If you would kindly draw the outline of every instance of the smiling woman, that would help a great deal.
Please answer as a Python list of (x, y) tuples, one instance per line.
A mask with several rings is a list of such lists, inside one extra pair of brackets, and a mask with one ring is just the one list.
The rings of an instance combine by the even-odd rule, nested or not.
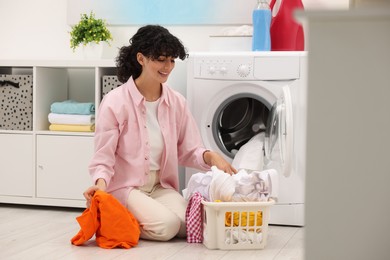
[(158, 25), (147, 25), (140, 28), (130, 40), (128, 45), (120, 48), (117, 60), (118, 78), (123, 84), (106, 94), (100, 104), (96, 119), (95, 144), (95, 152), (89, 168), (94, 185), (88, 188), (84, 193), (88, 206), (93, 198), (96, 191), (101, 190), (110, 193), (134, 214), (141, 227), (141, 238), (163, 241), (171, 239), (176, 236), (183, 237), (187, 236), (185, 217), (187, 202), (179, 192), (178, 165), (208, 171), (212, 165), (230, 174), (237, 172), (225, 159), (217, 153), (206, 149), (203, 144), (195, 121), (183, 96), (170, 88), (166, 82), (175, 65), (175, 58), (184, 60), (187, 56), (186, 50), (180, 40), (163, 27)]

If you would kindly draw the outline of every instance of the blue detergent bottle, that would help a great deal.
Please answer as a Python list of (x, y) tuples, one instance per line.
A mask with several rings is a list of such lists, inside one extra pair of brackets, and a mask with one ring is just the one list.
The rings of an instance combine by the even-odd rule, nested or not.
[(266, 0), (257, 0), (257, 3), (256, 7), (253, 11), (252, 18), (253, 26), (252, 49), (254, 51), (270, 51), (271, 49), (270, 27), (271, 23), (271, 10), (269, 5)]

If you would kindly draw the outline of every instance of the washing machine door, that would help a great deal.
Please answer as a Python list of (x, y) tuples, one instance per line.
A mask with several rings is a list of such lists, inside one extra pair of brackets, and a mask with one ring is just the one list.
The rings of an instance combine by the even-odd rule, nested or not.
[(285, 177), (289, 177), (292, 171), (293, 145), (293, 111), (291, 99), (290, 90), (288, 86), (283, 87), (281, 96), (274, 104), (270, 112), (265, 137), (265, 154), (268, 168), (274, 168), (284, 175)]

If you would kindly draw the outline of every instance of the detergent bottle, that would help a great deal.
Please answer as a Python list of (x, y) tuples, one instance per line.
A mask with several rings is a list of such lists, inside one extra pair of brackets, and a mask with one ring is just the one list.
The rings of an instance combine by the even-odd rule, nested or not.
[(252, 14), (253, 29), (252, 46), (252, 51), (270, 51), (271, 49), (270, 24), (271, 26), (271, 9), (266, 0), (257, 0), (257, 4)]
[(303, 28), (301, 24), (297, 23), (293, 15), (295, 10), (300, 9), (304, 9), (303, 4), (301, 0), (271, 0), (270, 5), (272, 12), (272, 19), (270, 31), (271, 37), (271, 51), (304, 51), (304, 35)]

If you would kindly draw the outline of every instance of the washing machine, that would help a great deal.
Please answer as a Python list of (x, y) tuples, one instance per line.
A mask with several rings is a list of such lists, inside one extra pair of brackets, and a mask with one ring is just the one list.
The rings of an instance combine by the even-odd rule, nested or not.
[[(205, 147), (218, 152), (228, 161), (232, 162), (237, 151), (254, 136), (260, 133), (264, 133), (265, 139), (261, 148), (264, 154), (258, 159), (263, 161), (264, 169), (271, 168), (278, 170), (279, 187), (278, 200), (271, 210), (270, 224), (304, 226), (304, 173), (305, 131), (305, 111), (301, 108), (305, 98), (303, 91), (306, 52), (234, 52), (230, 53), (218, 52), (189, 53), (187, 72), (187, 99), (191, 110), (199, 128)], [(193, 173), (200, 171), (190, 168), (186, 168), (186, 184)]]

